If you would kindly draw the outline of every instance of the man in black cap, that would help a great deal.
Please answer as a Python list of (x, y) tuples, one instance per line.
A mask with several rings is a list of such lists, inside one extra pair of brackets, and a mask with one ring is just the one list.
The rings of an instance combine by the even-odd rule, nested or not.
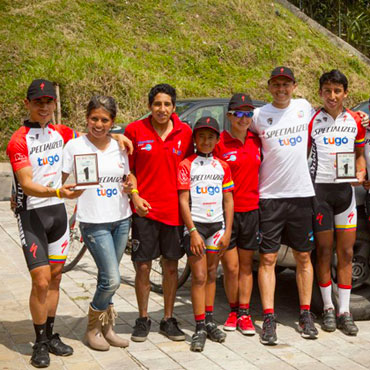
[(277, 339), (274, 306), (275, 278), (275, 266), (283, 234), (286, 243), (292, 248), (297, 267), (296, 272), (300, 306), (300, 313), (298, 329), (303, 337), (313, 339), (317, 337), (318, 333), (313, 321), (310, 307), (313, 279), (313, 270), (310, 257), (310, 253), (314, 246), (310, 241), (312, 233), (312, 198), (315, 194), (307, 164), (308, 125), (314, 111), (310, 104), (305, 99), (292, 99), (293, 93), (296, 87), (296, 81), (292, 70), (283, 66), (274, 69), (268, 81), (268, 89), (273, 98), (273, 102), (255, 110), (251, 129), (259, 135), (262, 145), (262, 162), (260, 170), (260, 229), (262, 236), (260, 248), (259, 285), (264, 315), (263, 329), (260, 340), (264, 344), (277, 344)]
[(194, 126), (193, 135), (197, 152), (180, 163), (178, 173), (178, 184), (180, 207), (181, 212), (186, 228), (184, 240), (184, 248), (187, 254), (192, 272), (192, 301), (194, 316), (196, 324), (196, 329), (191, 341), (191, 351), (203, 351), (207, 335), (212, 341), (223, 342), (227, 335), (221, 331), (213, 321), (213, 309), (216, 287), (216, 276), (217, 266), (220, 258), (225, 251), (230, 241), (233, 218), (233, 200), (232, 191), (234, 187), (229, 166), (224, 162), (213, 156), (213, 151), (219, 139), (220, 133), (217, 121), (211, 117), (201, 117)]

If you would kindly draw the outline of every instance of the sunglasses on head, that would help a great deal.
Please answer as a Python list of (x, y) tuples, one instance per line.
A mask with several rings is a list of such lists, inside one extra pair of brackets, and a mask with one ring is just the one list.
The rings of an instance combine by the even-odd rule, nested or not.
[(229, 111), (229, 113), (238, 118), (241, 118), (245, 116), (247, 118), (252, 118), (254, 114), (254, 112), (252, 111)]

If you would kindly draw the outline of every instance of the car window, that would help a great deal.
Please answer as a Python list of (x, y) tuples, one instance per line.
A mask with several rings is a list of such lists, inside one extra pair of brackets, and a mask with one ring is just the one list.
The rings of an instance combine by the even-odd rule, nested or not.
[(223, 105), (216, 105), (212, 106), (206, 106), (200, 107), (196, 109), (187, 115), (182, 116), (182, 120), (185, 120), (192, 128), (197, 121), (198, 120), (203, 117), (209, 116), (215, 119), (216, 119), (220, 126), (220, 130), (223, 130), (225, 118), (224, 107)]
[(368, 114), (369, 114), (369, 102), (367, 101), (365, 101), (352, 108), (353, 111), (362, 111)]

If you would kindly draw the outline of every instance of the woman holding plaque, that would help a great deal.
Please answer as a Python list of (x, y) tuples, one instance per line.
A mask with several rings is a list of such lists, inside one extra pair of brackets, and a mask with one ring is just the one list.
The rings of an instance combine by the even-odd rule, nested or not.
[(63, 175), (65, 179), (74, 170), (77, 186), (85, 189), (77, 204), (77, 216), (84, 241), (95, 261), (98, 268), (97, 288), (89, 308), (86, 341), (91, 348), (99, 350), (108, 350), (110, 346), (128, 347), (128, 340), (119, 337), (113, 330), (114, 322), (117, 315), (113, 307), (113, 297), (120, 284), (120, 279), (119, 265), (126, 247), (131, 221), (131, 212), (128, 197), (122, 190), (122, 183), (129, 172), (129, 166), (127, 154), (121, 151), (117, 142), (108, 135), (116, 116), (116, 104), (113, 98), (108, 96), (94, 96), (88, 104), (86, 115), (88, 134), (72, 141), (64, 148), (63, 163)]
[[(314, 183), (316, 195), (314, 202), (314, 216), (313, 223), (317, 253), (317, 274), (324, 307), (322, 329), (331, 332), (339, 328), (347, 335), (357, 335), (358, 329), (353, 320), (349, 307), (352, 284), (352, 266), (353, 248), (356, 237), (357, 216), (354, 190), (351, 183), (363, 183), (366, 172), (366, 165), (364, 155), (364, 144), (365, 130), (361, 124), (361, 120), (357, 113), (352, 112), (344, 108), (343, 104), (348, 92), (348, 81), (345, 75), (336, 69), (322, 75), (320, 79), (320, 87), (319, 92), (325, 106), (314, 115), (309, 125), (309, 142), (312, 146), (312, 159), (311, 172)], [(336, 237), (338, 296), (338, 312), (336, 312), (332, 301), (331, 276), (331, 269), (332, 251), (334, 240), (334, 228)]]

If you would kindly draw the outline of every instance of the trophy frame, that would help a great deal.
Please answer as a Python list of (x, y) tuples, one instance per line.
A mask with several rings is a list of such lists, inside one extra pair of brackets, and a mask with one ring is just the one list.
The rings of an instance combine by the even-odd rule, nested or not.
[(77, 190), (91, 188), (95, 188), (99, 187), (99, 182), (98, 159), (96, 153), (90, 153), (88, 154), (78, 154), (74, 155), (74, 172), (76, 184), (75, 189)]
[(336, 177), (335, 182), (358, 182), (356, 175), (356, 152), (337, 152), (336, 155)]

